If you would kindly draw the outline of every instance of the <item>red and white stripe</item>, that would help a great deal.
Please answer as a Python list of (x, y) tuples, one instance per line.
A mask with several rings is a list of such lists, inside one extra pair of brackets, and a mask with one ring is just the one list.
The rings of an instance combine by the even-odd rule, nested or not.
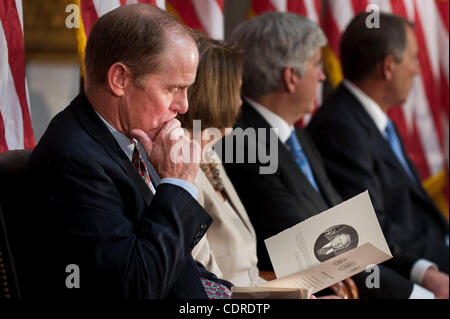
[[(224, 0), (81, 0), (81, 12), (86, 36), (87, 38), (92, 27), (98, 18), (104, 14), (122, 5), (137, 3), (146, 3), (158, 6), (162, 9), (169, 11), (173, 10), (175, 15), (185, 24), (191, 28), (200, 30), (204, 32), (213, 39), (224, 39)], [(172, 10), (167, 10), (169, 8)]]
[(166, 0), (166, 7), (169, 12), (174, 14), (186, 25), (192, 28), (203, 32), (213, 39), (222, 40), (224, 39), (224, 4), (225, 0)]
[(449, 115), (449, 1), (445, 1), (435, 0), (436, 8), (438, 12), (436, 21), (437, 23), (437, 37), (443, 41), (438, 41), (439, 61), (439, 65), (441, 89), (441, 94), (443, 117), (443, 129), (444, 151), (446, 158), (447, 167), (449, 164), (449, 121), (448, 123)]
[(199, 19), (210, 38), (224, 40), (224, 0), (191, 0), (194, 6)]
[(322, 7), (322, 0), (252, 0), (252, 6), (253, 14), (256, 15), (262, 14), (263, 12), (270, 11), (289, 12), (293, 12), (307, 17), (318, 24), (320, 24), (320, 20)]
[(145, 3), (155, 5), (165, 10), (165, 0), (81, 0), (81, 12), (85, 33), (87, 38), (93, 26), (99, 17), (113, 10), (122, 5), (140, 3)]
[(365, 10), (368, 4), (377, 4), (382, 11), (404, 16), (416, 24), (416, 34), (420, 49), (419, 58), (421, 69), (421, 74), (414, 82), (412, 91), (406, 103), (400, 108), (393, 108), (389, 113), (397, 125), (404, 139), (408, 151), (418, 168), (422, 179), (425, 179), (438, 173), (448, 167), (448, 88), (449, 60), (448, 1), (398, 0), (334, 0), (328, 2), (325, 27), (333, 52), (339, 58), (339, 41), (342, 33), (355, 14)]
[(35, 145), (34, 137), (30, 115), (29, 102), (25, 73), (25, 53), (23, 35), (23, 29), (22, 6), (21, 0), (3, 0), (0, 4), (0, 153), (10, 150), (19, 149), (32, 149)]

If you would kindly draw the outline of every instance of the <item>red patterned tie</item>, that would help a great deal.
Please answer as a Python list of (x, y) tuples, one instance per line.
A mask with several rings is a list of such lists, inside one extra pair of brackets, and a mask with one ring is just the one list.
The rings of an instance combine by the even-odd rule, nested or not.
[(207, 294), (209, 300), (210, 299), (230, 299), (231, 297), (231, 293), (230, 289), (226, 286), (224, 285), (201, 277), (201, 280)]
[[(231, 292), (229, 288), (224, 285), (220, 284), (204, 278), (201, 278), (202, 283), (209, 299), (229, 299), (231, 296)], [(153, 190), (147, 168), (143, 159), (139, 148), (136, 139), (133, 139), (134, 149), (132, 156), (132, 162), (135, 167), (149, 188), (153, 191)]]
[(133, 139), (134, 149), (132, 156), (132, 162), (135, 167), (138, 171), (141, 176), (144, 180), (147, 185), (150, 189), (151, 190), (153, 190), (147, 168), (144, 162), (139, 148), (136, 139)]

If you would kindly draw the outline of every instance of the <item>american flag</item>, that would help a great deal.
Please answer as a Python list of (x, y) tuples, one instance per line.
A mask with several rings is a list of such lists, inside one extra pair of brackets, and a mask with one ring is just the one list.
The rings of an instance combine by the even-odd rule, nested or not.
[(10, 150), (19, 149), (31, 149), (35, 146), (35, 142), (30, 115), (29, 103), (25, 73), (25, 53), (23, 32), (22, 4), (21, 0), (2, 0), (0, 3), (0, 153)]
[(321, 24), (322, 0), (252, 0), (251, 5), (251, 9), (250, 16), (258, 15), (267, 11), (292, 12), (302, 15), (307, 17), (318, 24)]
[(214, 39), (220, 40), (224, 39), (224, 6), (225, 0), (166, 0), (166, 8), (168, 12), (176, 16), (186, 25), (194, 29), (202, 31), (210, 37)]
[(122, 5), (138, 3), (145, 3), (158, 6), (160, 8), (167, 11), (175, 16), (186, 25), (194, 29), (200, 30), (212, 38), (217, 39), (223, 39), (224, 35), (224, 0), (76, 0), (75, 4), (79, 6), (81, 12), (80, 23), (80, 27), (77, 31), (78, 48), (82, 70), (82, 75), (84, 75), (84, 52), (86, 44), (90, 31), (97, 20), (100, 16)]

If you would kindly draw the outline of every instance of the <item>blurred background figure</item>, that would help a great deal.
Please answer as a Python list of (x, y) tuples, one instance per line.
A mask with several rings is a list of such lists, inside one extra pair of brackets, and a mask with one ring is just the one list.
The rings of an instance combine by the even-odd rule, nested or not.
[(414, 25), (398, 15), (380, 13), (380, 28), (367, 28), (366, 23), (369, 13), (361, 13), (354, 18), (344, 33), (340, 45), (345, 81), (327, 100), (314, 116), (309, 125), (308, 130), (324, 159), (325, 166), (332, 182), (342, 197), (346, 199), (368, 190), (385, 237), (395, 257), (390, 263), (397, 261), (403, 265), (398, 271), (416, 283), (424, 286), (438, 297), (448, 297), (448, 288), (449, 252), (448, 244), (449, 224), (422, 187), (416, 168), (407, 154), (397, 129), (386, 113), (392, 106), (404, 103), (409, 95), (414, 79), (419, 73), (419, 49), (414, 31)]
[[(342, 199), (328, 177), (320, 154), (308, 134), (294, 125), (306, 114), (311, 113), (314, 109), (315, 91), (319, 83), (325, 80), (321, 63), (321, 49), (327, 44), (327, 39), (318, 25), (304, 17), (290, 13), (269, 12), (242, 23), (233, 31), (232, 42), (243, 49), (243, 79), (242, 90), (244, 103), (233, 134), (224, 139), (237, 138), (245, 145), (236, 145), (232, 156), (238, 152), (236, 147), (247, 150), (249, 145), (256, 145), (257, 153), (270, 151), (278, 161), (278, 168), (274, 174), (260, 174), (260, 168), (266, 165), (260, 161), (249, 160), (249, 154), (245, 152), (244, 163), (229, 163), (228, 158), (224, 165), (229, 176), (242, 200), (257, 234), (258, 266), (263, 270), (272, 270), (272, 266), (263, 240), (274, 235), (340, 203)], [(380, 266), (381, 289), (366, 289), (364, 272), (354, 276), (362, 296), (377, 298), (405, 298), (414, 297), (413, 289), (423, 289), (390, 269)], [(265, 129), (264, 140), (259, 136), (238, 137), (248, 129)], [(277, 129), (277, 148), (272, 148), (271, 137), (272, 127)], [(401, 268), (403, 264), (394, 262), (392, 268)]]

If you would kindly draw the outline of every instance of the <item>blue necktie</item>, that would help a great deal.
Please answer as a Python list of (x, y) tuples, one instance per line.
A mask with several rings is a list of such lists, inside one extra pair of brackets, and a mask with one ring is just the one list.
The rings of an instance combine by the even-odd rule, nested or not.
[(416, 182), (416, 180), (410, 169), (410, 168), (406, 160), (404, 153), (403, 153), (400, 141), (393, 124), (392, 121), (388, 119), (388, 122), (385, 131), (387, 135), (387, 139), (389, 143), (392, 150), (396, 156), (402, 166), (411, 179), (412, 181)]
[(295, 161), (316, 191), (319, 191), (319, 189), (313, 175), (312, 170), (308, 161), (307, 157), (306, 157), (298, 140), (294, 129), (286, 143), (286, 144), (292, 155)]

